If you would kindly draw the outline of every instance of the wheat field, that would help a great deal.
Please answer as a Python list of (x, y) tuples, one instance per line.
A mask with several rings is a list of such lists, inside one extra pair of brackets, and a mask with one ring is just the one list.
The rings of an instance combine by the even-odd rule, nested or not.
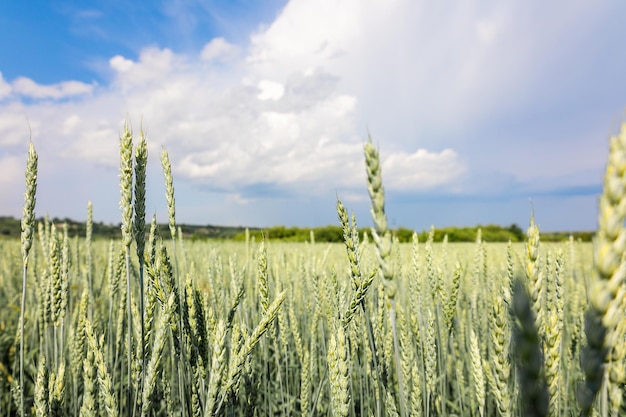
[(120, 201), (122, 225), (119, 240), (106, 241), (91, 238), (92, 206), (87, 204), (87, 235), (70, 237), (67, 226), (46, 221), (35, 222), (38, 156), (32, 143), (27, 158), (22, 240), (0, 239), (0, 416), (100, 416), (552, 416), (623, 415), (625, 409), (626, 297), (624, 250), (626, 243), (626, 123), (611, 141), (594, 245), (571, 240), (561, 243), (541, 243), (541, 232), (530, 215), (526, 243), (486, 243), (479, 234), (473, 244), (434, 242), (432, 231), (428, 240), (401, 245), (387, 226), (384, 191), (378, 151), (369, 141), (363, 148), (374, 228), (364, 235), (359, 234), (355, 216), (338, 200), (337, 221), (343, 230), (344, 244), (282, 242), (248, 239), (244, 242), (186, 241), (176, 224), (175, 185), (166, 149), (161, 155), (170, 233), (158, 235), (155, 218), (145, 220), (147, 145), (142, 133), (136, 142), (128, 127), (120, 139)]

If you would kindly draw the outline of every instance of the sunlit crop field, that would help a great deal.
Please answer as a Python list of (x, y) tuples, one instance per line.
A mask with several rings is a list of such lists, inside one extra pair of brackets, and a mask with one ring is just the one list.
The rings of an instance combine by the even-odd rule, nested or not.
[(619, 415), (623, 410), (626, 345), (626, 295), (624, 254), (626, 203), (626, 127), (614, 138), (600, 208), (599, 228), (593, 245), (572, 239), (561, 243), (542, 243), (540, 230), (530, 217), (525, 243), (485, 243), (479, 232), (473, 244), (433, 242), (433, 231), (428, 239), (401, 245), (387, 226), (378, 153), (370, 142), (364, 146), (373, 224), (370, 233), (361, 234), (347, 208), (337, 201), (337, 222), (343, 229), (344, 244), (306, 243), (285, 243), (248, 238), (243, 242), (185, 240), (176, 224), (173, 180), (166, 150), (162, 153), (170, 227), (167, 235), (158, 235), (155, 219), (145, 223), (145, 141), (133, 147), (132, 134), (126, 131), (121, 139), (121, 197), (122, 225), (119, 239), (108, 241), (91, 238), (92, 207), (88, 205), (86, 236), (70, 236), (65, 225), (33, 221), (37, 157), (31, 146), (27, 168), (22, 240), (0, 240), (0, 415), (255, 416), (522, 416)]
[[(397, 245), (393, 251), (394, 272), (398, 281), (397, 306), (400, 347), (400, 380), (395, 372), (394, 349), (383, 285), (376, 276), (363, 304), (346, 326), (344, 320), (355, 292), (345, 245), (333, 244), (190, 242), (180, 239), (174, 252), (171, 241), (155, 239), (155, 256), (148, 255), (146, 289), (146, 367), (159, 376), (141, 386), (140, 316), (138, 312), (138, 265), (135, 258), (131, 265), (132, 351), (128, 353), (124, 255), (122, 241), (86, 243), (85, 237), (64, 237), (62, 226), (44, 225), (34, 245), (27, 283), (25, 327), (26, 365), (26, 406), (30, 412), (46, 415), (46, 406), (62, 415), (87, 413), (89, 405), (95, 414), (108, 413), (105, 396), (109, 394), (120, 415), (149, 401), (149, 415), (223, 415), (331, 415), (336, 408), (346, 408), (348, 415), (387, 415), (404, 407), (408, 415), (521, 415), (511, 349), (510, 289), (512, 276), (525, 273), (526, 245), (479, 242), (474, 244), (421, 243)], [(585, 281), (591, 273), (591, 244), (573, 242), (540, 245), (539, 265), (547, 287), (543, 307), (547, 318), (563, 323), (557, 358), (555, 405), (566, 414), (573, 413), (575, 386), (581, 379), (579, 354), (585, 299)], [(21, 258), (19, 241), (2, 241), (0, 268), (0, 378), (3, 415), (15, 415), (17, 411), (10, 389), (16, 382)], [(250, 352), (241, 352), (267, 314), (267, 307), (282, 294), (286, 295), (273, 323)], [(359, 249), (362, 269), (367, 276), (378, 268), (374, 244), (361, 241)], [(130, 384), (125, 359), (130, 356), (132, 363)], [(267, 276), (267, 294), (263, 294), (261, 276)], [(181, 293), (181, 297), (172, 304), (169, 295)], [(548, 297), (560, 297), (561, 303), (548, 303)], [(374, 344), (367, 337), (370, 326)]]

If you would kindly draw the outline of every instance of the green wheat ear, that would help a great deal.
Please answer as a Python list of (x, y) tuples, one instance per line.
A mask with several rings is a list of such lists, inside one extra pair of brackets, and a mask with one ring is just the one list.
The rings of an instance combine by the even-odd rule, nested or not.
[(23, 263), (27, 266), (29, 253), (31, 248), (34, 234), (35, 220), (35, 216), (34, 212), (36, 201), (37, 175), (38, 157), (32, 142), (29, 145), (26, 173), (26, 191), (24, 195), (23, 217), (21, 223), (21, 234)]
[(132, 133), (127, 124), (124, 127), (124, 131), (120, 139), (120, 208), (122, 212), (122, 223), (121, 227), (124, 245), (129, 248), (132, 242), (133, 228), (133, 215), (132, 194), (133, 174), (132, 151)]
[(524, 408), (524, 415), (541, 417), (548, 415), (548, 405), (549, 397), (544, 375), (543, 356), (538, 332), (535, 326), (535, 318), (531, 303), (531, 299), (522, 281), (518, 280), (515, 283), (512, 300), (512, 312), (516, 322), (513, 331), (514, 354), (517, 368), (520, 387), (521, 403)]
[(37, 174), (38, 157), (32, 142), (29, 145), (26, 173), (26, 191), (24, 195), (23, 217), (21, 223), (21, 231), (23, 274), (20, 320), (20, 381), (19, 388), (20, 400), (19, 407), (21, 416), (24, 417), (24, 323), (26, 292), (26, 282), (29, 258), (29, 254), (32, 246), (35, 224), (35, 216), (34, 212), (36, 200)]
[(375, 226), (371, 231), (376, 247), (378, 260), (386, 294), (389, 299), (394, 299), (396, 291), (396, 284), (393, 279), (392, 262), (391, 256), (392, 244), (391, 236), (388, 230), (387, 219), (385, 212), (385, 194), (382, 182), (381, 166), (378, 151), (374, 146), (370, 138), (364, 147), (368, 189), (371, 202), (371, 215)]
[(161, 154), (161, 159), (162, 167), (164, 172), (164, 176), (166, 192), (166, 197), (168, 208), (169, 227), (172, 239), (173, 241), (176, 236), (175, 207), (174, 189), (173, 182), (173, 178), (171, 169), (171, 165), (168, 152), (164, 147)]
[(141, 331), (142, 381), (144, 378), (144, 374), (146, 366), (146, 355), (145, 346), (146, 342), (144, 314), (145, 316), (144, 285), (145, 237), (146, 232), (145, 209), (146, 179), (147, 155), (147, 144), (143, 130), (140, 134), (140, 139), (135, 149), (135, 164), (134, 168), (135, 176), (134, 203), (134, 223), (133, 227), (136, 244), (136, 252), (139, 263), (140, 314), (141, 318)]
[(585, 376), (585, 383), (580, 385), (578, 393), (578, 401), (582, 415), (589, 415), (596, 396), (602, 387), (608, 388), (604, 381), (605, 372), (616, 365), (612, 354), (615, 348), (619, 351), (623, 342), (619, 340), (618, 324), (624, 319), (624, 313), (620, 305), (625, 294), (624, 280), (626, 276), (626, 264), (623, 260), (623, 255), (626, 250), (626, 229), (624, 225), (626, 218), (626, 123), (623, 123), (619, 134), (611, 138), (609, 155), (604, 178), (603, 192), (600, 198), (599, 206), (598, 230), (594, 243), (594, 262), (597, 276), (589, 291), (589, 299), (590, 305), (585, 314), (585, 332), (587, 339), (587, 345), (582, 352), (581, 363)]

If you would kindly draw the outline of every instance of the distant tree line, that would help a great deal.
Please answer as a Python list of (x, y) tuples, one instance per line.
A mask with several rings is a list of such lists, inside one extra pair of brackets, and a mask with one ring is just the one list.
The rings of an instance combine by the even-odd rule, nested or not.
[[(480, 228), (482, 240), (489, 242), (523, 242), (526, 237), (525, 231), (515, 224), (505, 227), (494, 225), (480, 225), (473, 227), (450, 227), (434, 229), (434, 242), (441, 242), (447, 234), (448, 242), (472, 242), (476, 240)], [(249, 231), (249, 236), (258, 240), (264, 238), (271, 240), (277, 240), (293, 242), (310, 242), (312, 237), (317, 242), (343, 242), (343, 236), (342, 229), (338, 226), (330, 225), (321, 227), (308, 228), (277, 226)], [(595, 232), (542, 232), (541, 239), (546, 242), (567, 241), (571, 235), (577, 240), (591, 241)], [(400, 227), (392, 231), (401, 243), (407, 243), (412, 241), (413, 230), (408, 228)], [(424, 230), (418, 233), (418, 240), (424, 242), (428, 239), (429, 230)], [(234, 240), (245, 240), (245, 231), (234, 235)], [(370, 228), (359, 228), (359, 234), (370, 233)]]
[[(434, 242), (441, 242), (446, 235), (449, 242), (472, 242), (476, 240), (478, 229), (481, 230), (482, 239), (487, 242), (523, 242), (526, 236), (525, 231), (515, 224), (506, 227), (495, 225), (480, 225), (473, 227), (447, 227), (434, 229)], [(313, 238), (314, 242), (343, 242), (343, 235), (341, 227), (336, 225), (330, 225), (312, 228), (276, 226), (262, 229), (258, 228), (248, 228), (248, 235), (258, 241), (263, 238), (291, 242), (310, 242)], [(200, 239), (230, 239), (241, 241), (246, 240), (246, 227), (230, 227), (207, 225), (191, 225), (181, 224), (179, 226), (185, 238), (193, 240)], [(541, 232), (541, 241), (550, 242), (566, 241), (572, 235), (576, 240), (589, 241), (593, 238), (594, 232), (590, 231), (575, 232)], [(116, 239), (120, 237), (120, 224), (107, 224), (100, 222), (93, 222), (93, 239)], [(12, 237), (19, 238), (21, 231), (21, 220), (12, 217), (0, 216), (0, 237)], [(47, 220), (60, 227), (67, 222), (69, 236), (86, 236), (86, 226), (84, 222), (80, 222), (67, 218), (54, 218)], [(399, 227), (392, 231), (401, 243), (412, 242), (413, 230), (405, 227)], [(164, 237), (169, 236), (168, 224), (158, 224), (158, 233)], [(429, 230), (423, 230), (417, 233), (419, 241), (424, 242), (428, 239)], [(369, 228), (359, 228), (360, 235), (371, 232)], [(43, 222), (44, 218), (36, 220)]]
[[(228, 227), (208, 225), (190, 225), (182, 224), (178, 226), (185, 237), (192, 240), (199, 239), (231, 239), (237, 234), (245, 231), (245, 227)], [(121, 224), (106, 224), (102, 222), (94, 222), (92, 226), (92, 237), (95, 239), (116, 239), (121, 237)], [(0, 216), (0, 237), (14, 237), (19, 238), (21, 233), (21, 220), (12, 217)], [(61, 229), (64, 223), (68, 225), (68, 234), (70, 237), (86, 235), (86, 223), (77, 221), (67, 218), (58, 218), (54, 217), (47, 220)], [(163, 237), (170, 237), (169, 224), (157, 224), (158, 234)], [(46, 219), (42, 217), (35, 221), (43, 223)], [(146, 230), (150, 230), (150, 224), (147, 224)]]

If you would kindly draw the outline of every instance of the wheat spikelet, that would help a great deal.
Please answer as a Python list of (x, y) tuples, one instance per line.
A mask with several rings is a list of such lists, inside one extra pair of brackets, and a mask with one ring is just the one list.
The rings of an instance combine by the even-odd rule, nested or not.
[(615, 347), (617, 334), (616, 329), (619, 322), (625, 318), (620, 308), (621, 301), (619, 292), (624, 291), (624, 279), (626, 275), (626, 266), (623, 260), (623, 254), (626, 248), (626, 230), (624, 226), (626, 215), (626, 123), (623, 123), (619, 134), (611, 138), (610, 151), (604, 179), (604, 187), (599, 203), (598, 231), (594, 243), (594, 261), (597, 277), (589, 292), (590, 305), (586, 313), (585, 322), (585, 330), (587, 345), (582, 354), (582, 366), (586, 376), (585, 384), (580, 386), (578, 394), (579, 405), (584, 415), (589, 415), (595, 397), (601, 388), (606, 367), (612, 367), (610, 354)]
[(423, 405), (421, 383), (421, 378), (417, 364), (414, 363), (411, 369), (411, 381), (412, 381), (410, 393), (409, 411), (409, 415), (415, 417), (421, 417), (423, 414)]
[(303, 344), (298, 322), (299, 322), (298, 318), (296, 314), (295, 307), (293, 302), (288, 302), (288, 308), (289, 328), (294, 341), (295, 348), (298, 360), (302, 366), (304, 359), (304, 353)]
[(385, 294), (391, 301), (395, 296), (397, 283), (393, 279), (392, 263), (391, 261), (392, 239), (387, 227), (387, 218), (385, 212), (385, 204), (384, 189), (382, 183), (381, 169), (378, 152), (372, 143), (370, 139), (364, 147), (368, 188), (371, 204), (371, 213), (375, 226), (371, 231), (376, 246), (376, 250), (378, 261), (380, 268), (380, 275), (386, 288)]
[[(64, 222), (63, 229), (63, 235), (61, 245), (61, 254), (60, 277), (61, 282), (60, 289), (60, 306), (59, 317), (60, 325), (63, 326), (68, 304), (70, 280), (69, 274), (70, 268), (70, 254), (68, 230), (68, 224)], [(63, 342), (64, 338), (62, 332), (61, 341)], [(63, 343), (61, 346), (61, 350), (63, 353)]]
[(184, 285), (181, 292), (181, 310), (182, 332), (182, 336), (184, 343), (186, 354), (189, 359), (189, 364), (193, 367), (197, 366), (198, 357), (196, 348), (196, 336), (194, 330), (193, 318), (191, 315), (191, 311), (193, 302), (192, 295), (192, 286), (190, 274), (186, 274)]
[(279, 337), (279, 341), (280, 351), (284, 356), (288, 357), (290, 352), (289, 345), (289, 327), (287, 318), (287, 314), (284, 308), (278, 312), (277, 317), (277, 323), (276, 330)]
[[(624, 401), (626, 397), (626, 391), (624, 391), (624, 384), (626, 381), (626, 370), (624, 365), (626, 364), (626, 318), (622, 317), (616, 326), (614, 332), (614, 344), (613, 349), (609, 357), (610, 361), (607, 368), (608, 384), (608, 398), (610, 403), (611, 415), (618, 415), (622, 410)], [(626, 311), (626, 289), (623, 283), (616, 295), (615, 303), (621, 312)]]
[(424, 365), (427, 399), (427, 409), (432, 404), (437, 403), (436, 381), (437, 383), (437, 350), (438, 346), (437, 342), (435, 324), (435, 317), (429, 308), (425, 315), (423, 324), (424, 328), (419, 333), (426, 339), (421, 342), (424, 350)]
[(424, 253), (424, 259), (426, 266), (426, 285), (429, 290), (430, 298), (435, 304), (437, 301), (437, 295), (439, 291), (437, 287), (438, 283), (436, 269), (433, 252), (434, 234), (435, 231), (434, 226), (431, 225), (428, 236), (425, 246)]
[(144, 133), (141, 130), (139, 141), (135, 148), (135, 153), (134, 176), (135, 180), (134, 195), (134, 216), (133, 229), (136, 245), (136, 252), (139, 263), (139, 306), (141, 333), (140, 342), (142, 369), (145, 369), (146, 361), (146, 333), (145, 328), (144, 273), (145, 229), (146, 225), (145, 216), (146, 173), (147, 161), (147, 145)]
[(112, 310), (117, 311), (116, 321), (115, 345), (117, 353), (122, 346), (122, 340), (124, 333), (124, 328), (127, 299), (127, 287), (120, 284), (124, 275), (125, 267), (125, 252), (124, 248), (120, 248), (118, 256), (114, 281), (114, 285), (117, 289), (118, 287), (119, 297), (117, 301), (117, 305), (112, 305)]
[(55, 226), (53, 224), (51, 231), (49, 253), (50, 262), (48, 266), (48, 273), (50, 278), (49, 285), (49, 292), (51, 312), (51, 318), (52, 324), (56, 327), (60, 327), (61, 293), (61, 256), (60, 251), (61, 251), (58, 233)]
[(536, 323), (533, 310), (531, 306), (531, 300), (523, 283), (519, 280), (515, 283), (512, 302), (512, 308), (516, 323), (513, 334), (514, 342), (514, 351), (520, 387), (521, 403), (524, 409), (524, 415), (542, 417), (548, 414), (548, 393), (543, 372), (543, 356), (538, 333), (534, 323)]
[(126, 123), (120, 141), (120, 208), (122, 212), (122, 221), (121, 226), (123, 242), (126, 247), (130, 247), (133, 233), (133, 224), (132, 185), (133, 181), (132, 146), (132, 133)]
[(509, 359), (510, 331), (509, 315), (507, 309), (505, 299), (495, 296), (492, 299), (492, 305), (489, 324), (491, 342), (490, 346), (492, 350), (491, 355), (493, 359), (489, 362), (490, 370), (489, 374), (493, 380), (490, 384), (498, 409), (499, 414), (504, 417), (511, 416), (511, 392), (510, 376), (511, 372)]
[(399, 415), (395, 401), (393, 396), (391, 392), (387, 391), (385, 397), (385, 401), (386, 413), (388, 417), (399, 417)]
[(144, 133), (142, 131), (138, 142), (135, 148), (135, 154), (134, 175), (135, 179), (134, 196), (134, 224), (133, 224), (137, 255), (140, 263), (143, 263), (145, 244), (145, 226), (146, 228), (145, 216), (146, 173), (147, 161), (148, 156), (147, 149), (147, 144)]
[(360, 257), (358, 245), (358, 234), (356, 235), (357, 240), (354, 239), (354, 230), (357, 229), (356, 222), (353, 216), (352, 226), (350, 223), (348, 213), (346, 209), (340, 200), (337, 200), (337, 211), (343, 234), (343, 238), (350, 265), (350, 274), (353, 290), (355, 290), (361, 285), (361, 276)]
[(157, 228), (158, 228), (156, 215), (154, 213), (151, 220), (150, 228), (148, 236), (148, 253), (146, 257), (146, 262), (148, 271), (150, 271), (150, 268), (154, 269), (156, 261), (157, 253), (157, 244), (158, 240), (157, 233)]
[[(169, 295), (174, 294), (174, 308), (170, 318), (170, 326), (172, 333), (176, 358), (179, 358), (181, 354), (180, 315), (180, 300), (178, 294), (178, 290), (174, 276), (172, 265), (165, 246), (161, 246), (160, 255), (157, 261), (157, 269), (160, 277), (164, 284), (164, 288), (169, 298)], [(165, 292), (162, 296), (165, 301)]]
[(514, 280), (514, 271), (515, 267), (513, 253), (513, 248), (511, 240), (509, 240), (507, 245), (506, 266), (507, 275), (506, 276), (506, 285), (503, 289), (504, 299), (507, 304), (510, 304), (511, 300), (511, 296)]
[(74, 330), (73, 338), (71, 348), (72, 355), (71, 356), (71, 367), (73, 371), (76, 382), (81, 376), (82, 365), (86, 355), (85, 350), (86, 343), (85, 328), (85, 321), (87, 318), (89, 302), (89, 294), (85, 289), (81, 297), (77, 317), (77, 323)]
[(335, 332), (331, 336), (328, 347), (328, 358), (329, 376), (331, 387), (332, 416), (348, 417), (349, 413), (350, 393), (349, 381), (350, 383), (350, 365), (348, 357), (348, 346), (345, 335), (344, 327), (337, 324)]
[(202, 417), (202, 407), (199, 396), (197, 379), (194, 378), (191, 384), (191, 398), (190, 402), (191, 410), (191, 417)]
[(229, 366), (227, 379), (222, 389), (222, 395), (217, 410), (220, 410), (221, 406), (234, 391), (239, 382), (241, 374), (244, 368), (245, 363), (248, 359), (253, 349), (268, 329), (278, 314), (280, 308), (286, 297), (286, 292), (282, 291), (268, 308), (267, 314), (263, 316), (261, 320), (250, 335), (245, 340), (241, 348), (234, 352), (234, 358)]
[(37, 376), (35, 383), (35, 393), (34, 397), (35, 415), (39, 417), (46, 417), (50, 414), (49, 393), (49, 382), (48, 371), (45, 359), (45, 354), (41, 358), (38, 369)]
[(87, 283), (89, 294), (93, 294), (93, 256), (92, 252), (93, 228), (93, 205), (90, 200), (87, 205), (86, 233), (85, 238), (85, 246), (87, 261)]
[(414, 364), (416, 361), (416, 356), (413, 343), (409, 320), (406, 313), (402, 309), (398, 308), (398, 318), (400, 325), (401, 364), (403, 381), (406, 382), (407, 391), (399, 394), (404, 396), (406, 404), (411, 404), (411, 384), (420, 383), (414, 380), (412, 374)]
[(529, 291), (532, 302), (532, 306), (535, 318), (535, 326), (540, 335), (543, 335), (544, 328), (543, 321), (543, 315), (542, 306), (544, 301), (546, 284), (544, 282), (544, 277), (540, 268), (539, 261), (540, 231), (534, 220), (534, 216), (531, 216), (530, 224), (527, 232), (526, 255), (525, 262), (526, 272), (529, 282)]
[[(145, 364), (143, 361), (141, 343), (141, 332), (140, 313), (136, 302), (132, 300), (131, 308), (133, 321), (133, 330), (131, 350), (132, 352), (132, 366), (131, 381), (133, 388), (137, 390), (137, 392), (141, 391), (141, 385), (143, 381), (143, 372)], [(137, 405), (140, 406), (140, 397), (137, 401)]]
[(50, 414), (54, 416), (63, 414), (63, 404), (66, 385), (65, 380), (65, 362), (61, 362), (55, 375), (54, 371), (50, 376), (49, 385), (50, 395), (49, 399), (50, 407)]
[(168, 152), (164, 147), (161, 153), (161, 161), (164, 174), (166, 194), (166, 197), (168, 209), (169, 227), (172, 240), (174, 240), (176, 236), (175, 206), (173, 179), (171, 169), (171, 165)]
[[(127, 374), (130, 382), (132, 371), (132, 335), (133, 331), (132, 326), (132, 304), (131, 281), (130, 248), (133, 238), (133, 206), (132, 202), (133, 196), (132, 188), (133, 180), (133, 163), (132, 159), (133, 145), (132, 147), (133, 138), (132, 133), (127, 124), (125, 124), (123, 133), (120, 138), (120, 207), (122, 214), (121, 230), (122, 234), (122, 241), (125, 251), (126, 269), (126, 300), (127, 322), (128, 329), (127, 334)], [(128, 394), (128, 402), (130, 405), (133, 395), (129, 385)]]
[(165, 308), (159, 318), (150, 359), (148, 362), (145, 373), (145, 383), (142, 391), (141, 412), (142, 417), (148, 416), (152, 407), (152, 398), (156, 385), (159, 370), (159, 366), (161, 359), (167, 333), (167, 324), (170, 320), (170, 316), (173, 310), (174, 304), (174, 294), (172, 293), (169, 297)]
[(452, 284), (449, 291), (449, 295), (447, 298), (447, 302), (445, 303), (443, 308), (445, 324), (448, 332), (451, 332), (454, 324), (454, 318), (456, 314), (457, 302), (460, 285), (462, 270), (461, 264), (457, 260), (455, 267), (454, 274), (452, 280)]
[(205, 416), (208, 417), (213, 415), (218, 393), (222, 383), (225, 368), (226, 327), (224, 321), (220, 320), (216, 326), (212, 358), (208, 391), (206, 396), (205, 409)]
[[(382, 182), (381, 165), (378, 150), (374, 147), (370, 137), (364, 147), (368, 191), (371, 203), (371, 214), (375, 227), (370, 230), (375, 243), (377, 257), (380, 270), (379, 275), (385, 288), (385, 294), (389, 306), (388, 310), (394, 349), (393, 361), (395, 365), (395, 374), (400, 392), (404, 391), (401, 372), (399, 344), (396, 326), (395, 297), (397, 290), (397, 281), (394, 276), (392, 253), (392, 237), (388, 229), (387, 218), (385, 212), (385, 195)], [(401, 397), (400, 406), (400, 414), (404, 417), (406, 407)]]
[(347, 310), (344, 315), (343, 322), (346, 328), (356, 313), (360, 305), (365, 312), (365, 300), (368, 291), (372, 284), (377, 272), (374, 269), (360, 284), (356, 289), (355, 293), (353, 294)]
[(18, 408), (22, 417), (24, 417), (24, 330), (24, 324), (26, 293), (26, 283), (29, 255), (32, 245), (35, 223), (35, 216), (34, 211), (36, 200), (37, 176), (37, 169), (38, 157), (32, 142), (29, 145), (26, 171), (25, 175), (26, 179), (26, 190), (24, 196), (23, 216), (21, 222), (21, 244), (23, 271), (22, 289), (20, 319), (19, 327), (20, 331), (19, 344), (20, 342), (20, 370), (19, 389), (20, 399)]
[(375, 270), (364, 279), (362, 278), (358, 231), (355, 215), (352, 216), (352, 222), (350, 222), (347, 211), (339, 199), (337, 202), (337, 211), (343, 233), (343, 237), (350, 266), (350, 274), (353, 292), (347, 311), (343, 315), (343, 324), (346, 329), (360, 306), (365, 310), (364, 300), (376, 274)]
[[(232, 327), (235, 315), (242, 301), (245, 291), (243, 276), (238, 273), (234, 273), (234, 268), (231, 268), (231, 272), (233, 272), (233, 287), (237, 289), (237, 291), (232, 301), (232, 305), (228, 313), (226, 324), (228, 330)], [(268, 308), (269, 311), (269, 305)]]
[(25, 267), (28, 265), (28, 257), (32, 246), (35, 224), (35, 215), (34, 211), (36, 202), (37, 174), (38, 157), (32, 141), (29, 146), (25, 178), (26, 176), (26, 190), (24, 194), (24, 199), (23, 214), (21, 222), (21, 227), (22, 259)]
[(97, 388), (97, 370), (95, 362), (95, 355), (92, 349), (87, 349), (87, 355), (83, 363), (83, 370), (84, 376), (83, 384), (84, 388), (82, 402), (79, 415), (82, 417), (95, 417), (97, 414), (97, 397), (98, 393)]
[(311, 383), (310, 372), (311, 360), (309, 352), (305, 347), (303, 356), (301, 373), (300, 384), (300, 408), (301, 414), (305, 417), (309, 415), (309, 409), (310, 407), (309, 400), (311, 396)]
[(260, 303), (262, 308), (262, 312), (264, 315), (267, 311), (269, 304), (269, 290), (268, 281), (267, 258), (267, 251), (264, 238), (260, 246), (258, 256), (258, 266), (257, 275), (260, 298)]
[[(544, 318), (545, 322), (544, 344), (546, 379), (550, 398), (549, 401), (549, 415), (557, 417), (560, 413), (560, 387), (562, 382), (560, 377), (561, 359), (561, 345), (563, 326), (563, 296), (562, 269), (559, 264), (562, 263), (562, 253), (558, 252), (557, 256), (556, 265), (554, 273), (546, 273), (547, 288), (546, 295), (546, 304), (547, 310)], [(549, 253), (546, 257), (548, 260), (548, 265), (552, 262)]]
[(93, 364), (97, 370), (97, 379), (100, 393), (107, 416), (113, 417), (118, 415), (117, 401), (113, 391), (113, 382), (103, 355), (101, 343), (97, 341), (90, 320), (85, 320), (85, 333), (90, 351), (93, 353)]
[[(195, 346), (198, 350), (198, 353), (202, 362), (203, 369), (204, 374), (209, 365), (208, 337), (206, 320), (204, 310), (204, 298), (201, 292), (196, 288), (192, 288), (193, 293), (192, 298), (192, 307), (191, 316), (193, 317), (194, 327), (194, 333), (196, 336)], [(204, 379), (207, 375), (203, 374)]]
[(486, 398), (485, 385), (480, 349), (478, 343), (478, 339), (472, 326), (470, 327), (469, 338), (469, 350), (471, 363), (470, 368), (473, 384), (473, 389), (478, 409), (478, 413), (480, 416), (484, 416), (484, 410)]
[(315, 300), (314, 301), (314, 308), (312, 317), (310, 323), (309, 331), (311, 335), (310, 344), (310, 350), (311, 364), (310, 371), (311, 379), (315, 381), (319, 379), (320, 372), (319, 372), (317, 359), (318, 355), (318, 327), (320, 322), (321, 316), (321, 307), (320, 303), (319, 294), (317, 291), (314, 291)]

